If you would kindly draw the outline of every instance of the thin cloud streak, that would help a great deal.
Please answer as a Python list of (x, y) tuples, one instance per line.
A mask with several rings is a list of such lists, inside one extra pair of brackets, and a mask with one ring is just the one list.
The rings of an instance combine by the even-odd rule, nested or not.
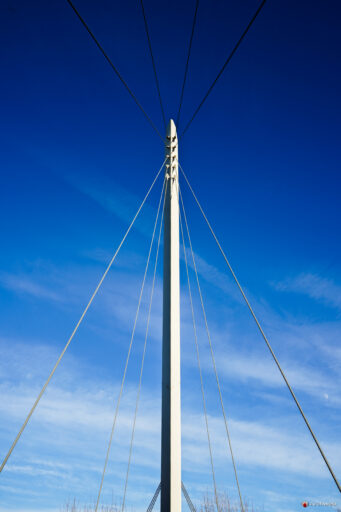
[[(70, 436), (72, 440), (79, 439), (73, 449), (81, 448), (84, 442), (95, 434), (104, 443), (112, 420), (114, 405), (118, 392), (118, 383), (112, 386), (105, 382), (91, 381), (80, 383), (77, 377), (78, 384), (70, 382), (66, 389), (53, 385), (41, 402), (34, 420), (35, 440), (31, 438), (34, 443), (43, 442), (45, 432), (47, 444), (53, 428), (59, 432), (57, 445), (69, 449), (70, 443), (62, 440)], [(299, 439), (299, 451), (296, 458), (291, 456), (292, 433), (285, 433), (275, 426), (265, 425), (261, 422), (241, 421), (235, 418), (230, 418), (230, 424), (240, 461), (246, 465), (250, 464), (274, 468), (284, 471), (303, 473), (307, 472), (313, 476), (321, 476), (314, 464), (307, 464), (310, 456), (304, 440)], [(161, 447), (155, 445), (155, 439), (160, 437), (160, 404), (150, 389), (145, 389), (138, 421), (138, 434), (136, 438), (136, 449), (158, 454)], [(185, 463), (188, 470), (197, 471), (196, 463), (207, 450), (202, 415), (187, 409), (183, 411), (183, 438)], [(30, 383), (24, 382), (17, 387), (5, 383), (0, 386), (3, 399), (0, 404), (0, 411), (8, 430), (12, 429), (11, 425), (22, 419), (35, 396), (35, 390)], [(119, 445), (115, 446), (115, 460), (124, 460), (123, 450), (128, 447), (132, 416), (132, 411), (135, 399), (136, 390), (135, 386), (128, 386), (125, 392), (118, 427), (116, 439), (120, 439)], [(225, 449), (221, 448), (226, 444), (223, 421), (219, 416), (211, 415), (209, 419), (215, 441), (218, 461)], [(136, 463), (156, 467), (159, 461), (150, 459), (143, 461), (143, 457), (138, 455)], [(11, 472), (24, 472), (30, 465), (13, 463)], [(341, 446), (336, 442), (331, 450), (336, 459), (339, 452), (341, 462)], [(269, 459), (268, 453), (278, 454)], [(251, 443), (255, 447), (250, 450)]]
[(289, 278), (283, 281), (274, 284), (274, 286), (277, 290), (287, 292), (292, 292), (305, 295), (315, 300), (336, 308), (341, 312), (341, 286), (337, 284), (331, 279), (319, 276), (318, 274), (306, 273), (302, 273), (293, 278)]
[(39, 299), (45, 299), (54, 301), (58, 302), (62, 301), (62, 297), (50, 288), (40, 284), (35, 281), (37, 280), (29, 278), (29, 275), (18, 274), (18, 275), (7, 273), (0, 273), (0, 284), (2, 287), (19, 294), (23, 294), (32, 296)]
[[(103, 209), (112, 214), (126, 223), (130, 224), (136, 212), (139, 205), (141, 204), (142, 198), (132, 193), (127, 189), (116, 183), (111, 182), (107, 186), (103, 186), (103, 179), (99, 183), (94, 176), (83, 176), (80, 180), (76, 174), (67, 174), (65, 179), (71, 186), (100, 205)], [(144, 206), (141, 212), (144, 222), (137, 221), (133, 227), (143, 235), (149, 237), (151, 233), (153, 224), (156, 214), (156, 207), (152, 206), (149, 200)], [(160, 176), (154, 188), (157, 188), (159, 195), (162, 187), (162, 176)], [(156, 169), (154, 175), (156, 175), (158, 169)]]

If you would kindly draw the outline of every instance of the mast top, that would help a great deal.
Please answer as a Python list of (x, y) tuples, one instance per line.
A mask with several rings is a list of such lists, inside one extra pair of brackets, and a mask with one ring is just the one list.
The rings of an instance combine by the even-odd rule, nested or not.
[(177, 140), (177, 135), (176, 126), (173, 119), (170, 119), (167, 127), (166, 134), (167, 142), (172, 138), (175, 136)]

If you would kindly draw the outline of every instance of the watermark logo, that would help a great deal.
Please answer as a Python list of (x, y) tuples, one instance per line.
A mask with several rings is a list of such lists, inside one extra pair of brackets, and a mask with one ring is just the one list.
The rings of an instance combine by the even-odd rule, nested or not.
[[(337, 506), (335, 502), (313, 502), (303, 501), (302, 503), (302, 507), (306, 508), (309, 507), (335, 507)], [(339, 510), (338, 508), (337, 512), (341, 512), (340, 508)]]

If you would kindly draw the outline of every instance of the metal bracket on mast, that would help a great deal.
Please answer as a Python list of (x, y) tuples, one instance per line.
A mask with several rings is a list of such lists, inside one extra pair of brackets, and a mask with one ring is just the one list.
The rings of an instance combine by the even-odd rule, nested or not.
[(191, 512), (197, 512), (193, 504), (187, 491), (182, 481), (182, 491), (187, 503), (189, 508)]
[(154, 507), (160, 492), (161, 488), (161, 483), (160, 483), (156, 490), (150, 503), (148, 507), (146, 512), (152, 512), (152, 511)]

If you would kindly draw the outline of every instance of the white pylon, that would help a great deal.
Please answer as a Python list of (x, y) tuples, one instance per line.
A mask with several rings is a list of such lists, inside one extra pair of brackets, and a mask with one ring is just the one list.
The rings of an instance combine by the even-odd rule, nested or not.
[(181, 512), (181, 402), (180, 379), (180, 286), (179, 263), (179, 193), (178, 170), (178, 140), (174, 121), (170, 120), (167, 130), (166, 141), (166, 175), (167, 185), (165, 201), (164, 224), (164, 259), (163, 282), (163, 328), (162, 363), (162, 429), (161, 452), (161, 512)]

